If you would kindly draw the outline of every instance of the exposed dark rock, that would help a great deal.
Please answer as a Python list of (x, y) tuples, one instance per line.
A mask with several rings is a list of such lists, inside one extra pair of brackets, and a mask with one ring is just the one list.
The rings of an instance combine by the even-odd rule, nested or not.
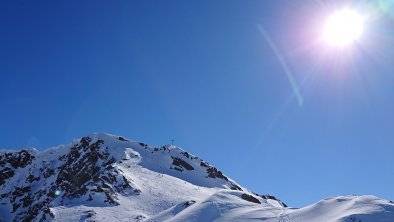
[(80, 147), (84, 148), (88, 147), (90, 143), (92, 140), (90, 137), (83, 137), (82, 139), (81, 137), (80, 143)]
[(0, 197), (2, 199), (3, 199), (9, 196), (11, 194), (9, 193), (3, 193), (5, 194), (1, 194)]
[(180, 172), (184, 172), (182, 171), (184, 170), (178, 167), (170, 167), (170, 169), (172, 169), (176, 170)]
[[(207, 176), (211, 178), (218, 178), (223, 179), (227, 181), (229, 181), (227, 177), (223, 175), (223, 173), (216, 168), (212, 166), (206, 162), (202, 160), (201, 159), (200, 166), (206, 168), (207, 168)], [(235, 186), (232, 186), (231, 189), (236, 190), (243, 190), (240, 187), (234, 184), (231, 184)]]
[(187, 158), (190, 158), (192, 156), (187, 152), (181, 152), (181, 154)]
[(266, 195), (259, 195), (261, 194), (254, 193), (254, 195), (258, 196), (264, 199), (278, 200), (276, 197), (268, 194)]
[(30, 164), (35, 157), (27, 151), (26, 150), (22, 150), (18, 152), (5, 153), (4, 155), (0, 155), (0, 166), (4, 166), (6, 164), (4, 163), (9, 163), (12, 167), (16, 169), (19, 168), (23, 168)]
[(139, 215), (134, 218), (136, 222), (141, 222), (145, 220), (146, 218), (146, 217), (142, 215)]
[(25, 180), (29, 182), (29, 183), (33, 183), (35, 181), (39, 181), (40, 179), (40, 177), (36, 177), (32, 175), (29, 175), (27, 179)]
[(138, 189), (134, 189), (134, 191), (133, 191), (135, 195), (140, 195), (142, 191)]
[(106, 200), (103, 202), (106, 202), (110, 204), (111, 205), (117, 206), (120, 204), (115, 200), (116, 198), (114, 194), (115, 193), (109, 192), (104, 192), (106, 196)]
[(46, 168), (48, 169), (44, 172), (43, 176), (44, 174), (44, 178), (47, 178), (53, 175), (54, 175), (54, 170), (50, 168)]
[(66, 155), (63, 155), (58, 158), (61, 162), (62, 161), (64, 160), (68, 157)]
[[(14, 169), (23, 168), (30, 164), (35, 158), (29, 151), (25, 150), (22, 150), (18, 152), (14, 152), (4, 153), (0, 155), (0, 186), (4, 184), (7, 180), (15, 175)], [(12, 168), (9, 167), (11, 166)]]
[(239, 186), (232, 182), (230, 182), (230, 186), (231, 184), (230, 189), (233, 190), (243, 191), (243, 189)]
[(6, 181), (8, 179), (14, 176), (15, 173), (14, 172), (11, 168), (5, 167), (4, 169), (0, 170), (0, 186), (4, 184)]
[(173, 159), (172, 165), (173, 165), (184, 168), (184, 169), (189, 170), (194, 170), (194, 169), (190, 164), (183, 160), (177, 157), (172, 157), (174, 156), (170, 157)]
[[(38, 197), (46, 195), (48, 198), (38, 201), (34, 201), (31, 194), (23, 197), (23, 195), (30, 192), (30, 187), (19, 188), (18, 186), (12, 193), (13, 199), (12, 198), (14, 212), (18, 212), (15, 220), (20, 221), (30, 221), (35, 218), (37, 220), (45, 220), (53, 216), (49, 209), (50, 204), (54, 198), (57, 198), (55, 191), (60, 190), (62, 195), (61, 198), (76, 198), (88, 194), (89, 200), (93, 200), (92, 192), (101, 192), (105, 194), (106, 198), (105, 202), (111, 205), (118, 205), (115, 191), (127, 189), (132, 189), (131, 185), (123, 176), (119, 181), (115, 175), (110, 176), (108, 170), (117, 171), (110, 165), (116, 161), (114, 158), (109, 156), (108, 150), (101, 147), (104, 141), (100, 140), (93, 142), (90, 137), (85, 137), (80, 140), (80, 143), (73, 146), (68, 154), (59, 157), (65, 163), (59, 167), (56, 179), (50, 186), (48, 190), (43, 190), (35, 191), (34, 196)], [(45, 178), (55, 175), (56, 170), (47, 165), (42, 171)], [(115, 183), (113, 188), (105, 183), (98, 183), (101, 175)], [(1, 174), (1, 178), (12, 176), (12, 171), (3, 168), (3, 171), (7, 173)], [(87, 186), (94, 182), (100, 184), (95, 190), (89, 190)], [(27, 179), (30, 183), (41, 179), (30, 174)], [(21, 206), (21, 202), (24, 208), (28, 208), (26, 212), (20, 210)], [(102, 166), (97, 165), (100, 159)], [(19, 201), (15, 198), (21, 198)]]
[(31, 188), (30, 187), (26, 187), (20, 188), (21, 187), (16, 187), (12, 193), (12, 196), (13, 194), (14, 198), (16, 197), (20, 197), (31, 191)]
[[(88, 136), (81, 139), (80, 145), (72, 147), (69, 154), (67, 157), (67, 163), (60, 171), (56, 180), (56, 185), (66, 192), (72, 197), (79, 197), (85, 194), (87, 189), (81, 186), (83, 185), (93, 178), (100, 168), (95, 166), (99, 158), (99, 150), (100, 146), (104, 142), (99, 140), (94, 143), (90, 144), (91, 140)], [(80, 159), (82, 154), (81, 150), (86, 151)]]
[(226, 176), (225, 177), (221, 171), (217, 170), (217, 168), (210, 166), (209, 166), (208, 170), (207, 168), (208, 177), (214, 178), (218, 178), (223, 179), (227, 181), (228, 181), (228, 178)]
[(203, 161), (201, 161), (200, 164), (200, 166), (207, 168), (209, 167), (209, 164)]
[(30, 207), (27, 212), (25, 217), (20, 217), (21, 221), (32, 221), (41, 211), (44, 212), (50, 212), (49, 205), (48, 207), (49, 202), (49, 198), (48, 198), (43, 201), (36, 204)]
[(147, 144), (140, 142), (139, 145), (145, 148), (149, 147), (148, 146)]
[(119, 135), (118, 140), (123, 141), (128, 141), (128, 140), (120, 136)]
[(269, 199), (276, 200), (278, 199), (274, 196), (270, 195), (265, 195), (266, 199)]
[(251, 195), (245, 193), (241, 195), (241, 198), (247, 201), (259, 204), (261, 204), (261, 203), (258, 199)]
[(192, 200), (186, 202), (182, 205), (185, 209), (186, 208), (196, 203), (196, 201)]
[(21, 199), (21, 200), (23, 204), (23, 207), (27, 207), (31, 205), (33, 201), (31, 197), (29, 196), (27, 196)]
[(282, 204), (283, 207), (288, 207), (287, 205), (278, 199), (274, 196), (270, 195), (266, 194), (268, 195), (261, 195), (256, 193), (252, 193), (255, 195), (260, 197), (264, 199), (269, 199), (278, 201), (281, 205)]
[(14, 201), (13, 206), (13, 212), (12, 210), (13, 213), (17, 211), (16, 210), (22, 205), (18, 203), (15, 203)]

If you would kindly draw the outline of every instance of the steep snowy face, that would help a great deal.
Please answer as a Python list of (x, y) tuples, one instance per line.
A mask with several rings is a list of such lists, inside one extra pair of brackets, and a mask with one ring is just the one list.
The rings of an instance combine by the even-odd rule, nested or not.
[[(151, 147), (143, 143), (133, 142), (121, 137), (104, 134), (95, 134), (76, 141), (72, 144), (50, 149), (40, 153), (33, 149), (27, 149), (19, 151), (0, 151), (0, 214), (5, 216), (5, 221), (14, 221), (49, 220), (56, 217), (56, 207), (82, 205), (89, 206), (116, 206), (128, 201), (139, 207), (135, 202), (143, 203), (148, 206), (154, 204), (147, 201), (153, 195), (163, 196), (164, 200), (158, 200), (162, 206), (152, 206), (140, 211), (141, 219), (153, 214), (173, 206), (179, 202), (190, 201), (187, 196), (195, 196), (195, 200), (204, 197), (215, 189), (221, 189), (236, 190), (252, 197), (250, 193), (226, 176), (219, 170), (201, 159), (190, 154), (174, 146)], [(171, 196), (167, 191), (173, 189), (168, 187), (175, 185), (180, 189), (173, 190)], [(186, 183), (189, 187), (185, 188)]]

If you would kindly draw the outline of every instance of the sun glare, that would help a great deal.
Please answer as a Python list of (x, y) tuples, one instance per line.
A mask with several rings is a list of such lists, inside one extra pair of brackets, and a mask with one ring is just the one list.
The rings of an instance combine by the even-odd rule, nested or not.
[(324, 40), (330, 45), (336, 47), (343, 47), (349, 45), (359, 39), (363, 31), (364, 22), (364, 18), (357, 12), (353, 10), (348, 9), (344, 9), (334, 13), (334, 14), (330, 16), (326, 22), (324, 29)]

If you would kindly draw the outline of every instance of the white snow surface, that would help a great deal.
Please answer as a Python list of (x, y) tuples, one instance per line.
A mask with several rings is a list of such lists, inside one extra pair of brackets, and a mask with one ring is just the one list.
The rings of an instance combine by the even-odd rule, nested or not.
[[(35, 157), (25, 166), (20, 164), (21, 160), (16, 164), (5, 159), (7, 155), (16, 155), (21, 150), (0, 150), (0, 221), (124, 221), (175, 222), (244, 221), (287, 222), (394, 222), (394, 203), (372, 196), (340, 196), (327, 198), (315, 204), (299, 209), (289, 208), (272, 196), (256, 194), (239, 185), (211, 165), (175, 146), (153, 147), (109, 134), (97, 133), (84, 138), (89, 144), (83, 147), (83, 139), (74, 140), (71, 144), (58, 146), (41, 152), (31, 148), (25, 150)], [(91, 151), (98, 147), (99, 158)], [(75, 168), (79, 169), (70, 176), (67, 172)], [(13, 177), (6, 176), (10, 170), (14, 172)], [(253, 199), (245, 200), (247, 195)], [(56, 190), (59, 195), (53, 195)]]

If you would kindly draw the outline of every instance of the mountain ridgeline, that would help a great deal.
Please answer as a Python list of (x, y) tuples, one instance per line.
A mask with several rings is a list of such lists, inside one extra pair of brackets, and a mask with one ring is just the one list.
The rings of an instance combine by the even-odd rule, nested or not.
[(159, 147), (152, 147), (143, 143), (131, 141), (122, 137), (101, 133), (97, 133), (74, 141), (67, 145), (63, 145), (40, 152), (32, 148), (17, 150), (0, 150), (0, 221), (152, 221), (276, 221), (281, 222), (300, 221), (304, 222), (313, 221), (372, 222), (394, 222), (394, 203), (372, 196), (356, 196), (332, 197), (301, 209), (290, 208), (274, 196), (256, 194), (241, 186), (211, 164), (175, 146), (168, 145)]

